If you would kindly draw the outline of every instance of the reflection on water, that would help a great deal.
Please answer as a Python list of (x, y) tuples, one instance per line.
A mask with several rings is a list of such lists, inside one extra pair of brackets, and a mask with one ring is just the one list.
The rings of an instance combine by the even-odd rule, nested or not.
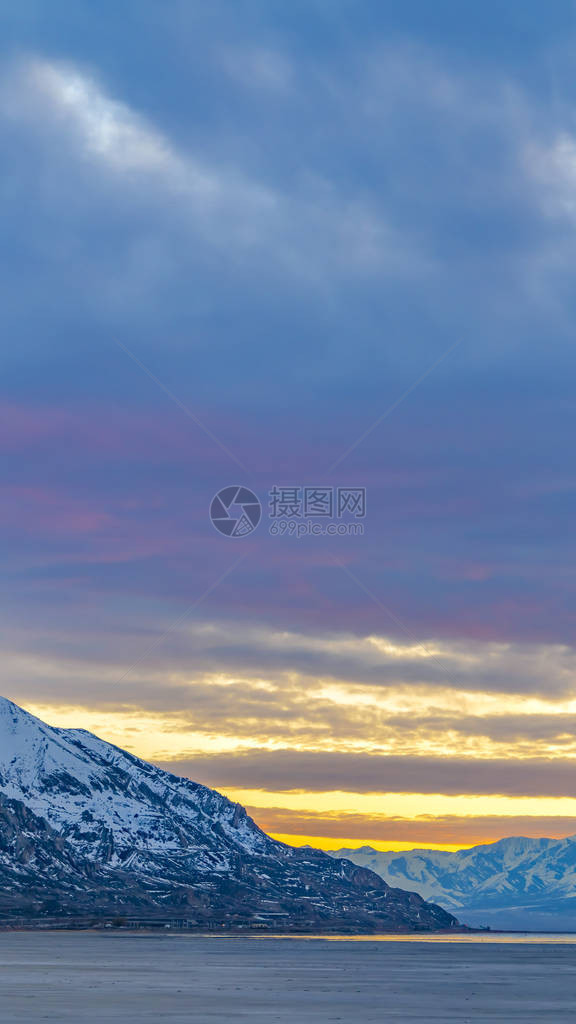
[(468, 934), (412, 934), (342, 935), (250, 934), (239, 936), (217, 936), (221, 938), (246, 938), (263, 941), (272, 939), (338, 942), (377, 942), (438, 943), (493, 944), (497, 943), (520, 944), (576, 944), (576, 933), (532, 933), (528, 932), (490, 933), (483, 932)]

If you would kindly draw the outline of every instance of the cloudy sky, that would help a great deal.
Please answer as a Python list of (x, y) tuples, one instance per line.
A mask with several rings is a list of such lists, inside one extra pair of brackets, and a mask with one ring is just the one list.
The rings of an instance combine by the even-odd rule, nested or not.
[[(272, 834), (322, 845), (463, 846), (511, 834), (564, 835), (576, 832), (576, 469), (575, 465), (576, 7), (573, 1), (463, 4), (458, 0), (123, 0), (107, 8), (95, 0), (20, 0), (3, 6), (0, 84), (3, 322), (0, 386), (2, 693), (53, 723), (84, 728), (239, 799)], [(367, 488), (363, 535), (273, 535), (267, 500), (272, 486)], [(263, 502), (262, 521), (247, 538), (223, 537), (207, 513), (215, 492), (234, 484), (250, 487)]]

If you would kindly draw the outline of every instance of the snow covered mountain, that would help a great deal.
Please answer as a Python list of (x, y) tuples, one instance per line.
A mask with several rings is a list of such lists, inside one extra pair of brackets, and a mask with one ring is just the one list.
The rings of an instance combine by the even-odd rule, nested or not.
[(353, 850), (343, 849), (336, 851), (332, 856), (349, 858), (359, 865), (375, 871), (391, 885), (416, 889), (427, 899), (439, 903), (469, 925), (534, 930), (576, 930), (576, 836), (560, 839), (514, 837), (456, 852), (416, 849), (405, 852), (379, 852), (368, 846)]
[(280, 928), (351, 930), (426, 930), (456, 927), (455, 919), (438, 907), (426, 903), (419, 895), (389, 887), (380, 877), (348, 860), (335, 860), (320, 851), (293, 848), (272, 840), (250, 819), (245, 810), (209, 788), (160, 770), (83, 730), (52, 728), (5, 699), (0, 698), (0, 919), (57, 915), (100, 918), (109, 915), (190, 920), (199, 927), (256, 925)]

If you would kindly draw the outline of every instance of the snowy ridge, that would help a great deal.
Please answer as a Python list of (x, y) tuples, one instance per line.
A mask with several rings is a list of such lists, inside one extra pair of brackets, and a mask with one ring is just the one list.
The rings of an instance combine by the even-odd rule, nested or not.
[(51, 911), (69, 916), (122, 909), (131, 915), (154, 912), (190, 919), (199, 926), (247, 926), (256, 919), (260, 926), (306, 929), (397, 930), (452, 928), (457, 924), (453, 917), (415, 894), (389, 887), (379, 876), (344, 859), (335, 860), (318, 850), (292, 848), (270, 838), (253, 822), (244, 809), (213, 790), (157, 768), (83, 730), (52, 728), (4, 698), (0, 698), (0, 915), (23, 913), (41, 917)]
[(341, 849), (334, 853), (334, 857), (347, 857), (357, 864), (375, 871), (391, 885), (409, 888), (413, 886), (427, 899), (437, 902), (466, 922), (476, 925), (483, 923), (500, 927), (559, 928), (576, 926), (576, 835), (561, 839), (513, 837), (455, 852), (416, 849), (404, 852), (380, 852), (368, 846), (357, 849)]
[[(7, 797), (22, 800), (30, 810), (68, 838), (73, 838), (78, 852), (90, 857), (105, 836), (109, 851), (108, 861), (113, 866), (123, 866), (127, 859), (145, 861), (150, 855), (182, 852), (184, 842), (189, 853), (196, 852), (195, 868), (228, 870), (229, 866), (228, 849), (264, 854), (273, 843), (238, 806), (207, 788), (160, 770), (84, 731), (52, 728), (5, 699), (0, 699), (0, 789)], [(185, 839), (182, 830), (184, 824), (188, 826)], [(95, 835), (94, 822), (98, 822), (98, 835)]]

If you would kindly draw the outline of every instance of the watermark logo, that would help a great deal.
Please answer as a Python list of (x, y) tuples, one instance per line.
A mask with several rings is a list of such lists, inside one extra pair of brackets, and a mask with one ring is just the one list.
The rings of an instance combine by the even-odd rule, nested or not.
[[(269, 534), (273, 536), (286, 536), (300, 538), (307, 536), (363, 536), (366, 513), (366, 489), (361, 487), (291, 486), (274, 486), (268, 493)], [(256, 494), (246, 487), (232, 486), (221, 489), (213, 499), (210, 508), (210, 519), (218, 531), (229, 537), (246, 537), (256, 529), (262, 516), (262, 505)]]
[(215, 528), (221, 533), (229, 537), (246, 537), (254, 531), (260, 522), (262, 511), (262, 506), (257, 496), (250, 489), (240, 486), (230, 486), (222, 489), (214, 497), (210, 506), (210, 518)]
[(364, 519), (366, 515), (366, 489), (362, 487), (300, 486), (274, 486), (269, 493), (268, 509), (271, 522), (269, 533), (273, 536), (292, 536), (298, 538), (306, 536), (364, 536)]

